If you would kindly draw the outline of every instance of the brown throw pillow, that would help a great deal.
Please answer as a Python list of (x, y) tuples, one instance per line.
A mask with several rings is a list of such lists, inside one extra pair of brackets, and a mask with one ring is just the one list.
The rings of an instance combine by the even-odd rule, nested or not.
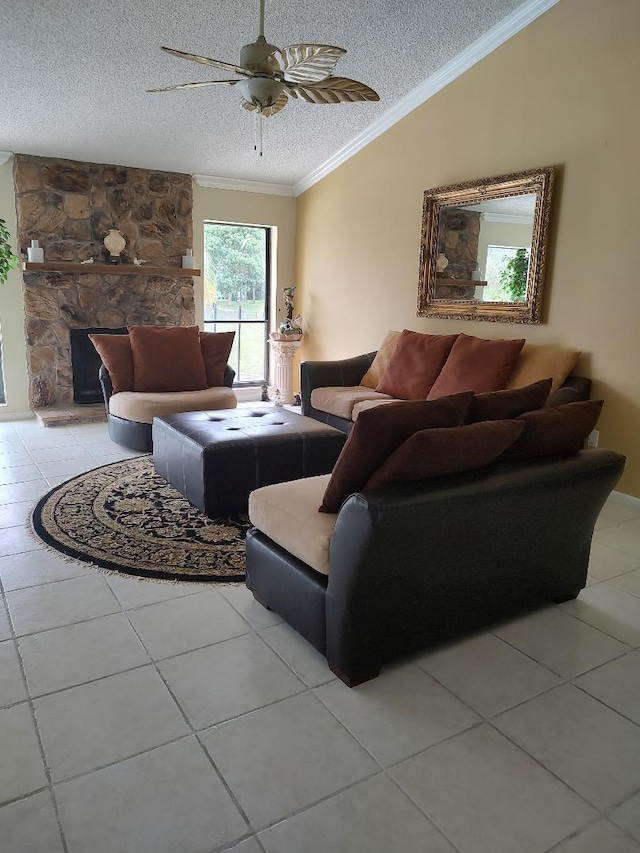
[(587, 437), (597, 423), (604, 400), (597, 401), (583, 401), (545, 408), (524, 414), (518, 419), (524, 421), (524, 428), (519, 438), (504, 454), (505, 458), (516, 458), (549, 455), (555, 453), (576, 451), (582, 448)]
[(473, 394), (467, 393), (445, 397), (437, 401), (410, 401), (393, 403), (361, 412), (347, 440), (335, 465), (324, 495), (320, 512), (338, 512), (344, 500), (351, 494), (362, 489), (367, 481), (390, 454), (415, 432), (433, 427), (451, 427), (461, 425)]
[(109, 374), (114, 394), (124, 391), (132, 391), (134, 387), (134, 370), (133, 359), (129, 335), (119, 334), (89, 334), (89, 338), (92, 342)]
[(515, 362), (524, 344), (524, 339), (512, 340), (485, 340), (466, 335), (462, 333), (458, 337), (441, 372), (427, 397), (428, 401), (446, 395), (471, 390), (477, 393), (491, 392), (503, 389)]
[(223, 385), (224, 371), (228, 361), (235, 335), (235, 331), (218, 333), (199, 332), (200, 346), (206, 369), (207, 385), (211, 387), (219, 387)]
[(492, 392), (477, 395), (472, 399), (466, 418), (467, 423), (515, 418), (524, 413), (542, 408), (550, 392), (552, 384), (552, 379), (548, 378), (522, 388)]
[(434, 335), (424, 334), (404, 329), (401, 334), (387, 368), (375, 390), (399, 399), (410, 400), (424, 400), (438, 377), (453, 347), (458, 335)]
[(208, 386), (205, 365), (200, 346), (198, 326), (178, 326), (172, 327), (150, 326), (130, 326), (129, 330), (134, 370), (134, 390), (138, 392), (169, 392), (203, 390)]
[(487, 465), (503, 453), (519, 436), (524, 426), (522, 422), (514, 420), (495, 420), (464, 426), (419, 431), (406, 440), (380, 467), (367, 481), (365, 490), (374, 489), (390, 483), (421, 480), (475, 469)]

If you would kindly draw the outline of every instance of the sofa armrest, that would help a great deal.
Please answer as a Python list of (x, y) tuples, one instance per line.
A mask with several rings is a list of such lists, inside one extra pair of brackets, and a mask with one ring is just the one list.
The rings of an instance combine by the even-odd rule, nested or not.
[(301, 386), (302, 414), (309, 416), (311, 412), (311, 393), (315, 388), (324, 387), (334, 387), (357, 386), (368, 370), (376, 355), (376, 351), (343, 360), (319, 361), (306, 361), (301, 363)]
[(110, 376), (104, 364), (101, 364), (99, 371), (99, 380), (101, 387), (104, 401), (108, 413), (109, 407), (109, 400), (113, 393), (113, 389)]
[(231, 388), (233, 385), (234, 378), (236, 374), (235, 370), (228, 364), (225, 367), (223, 379), (223, 386)]
[(546, 405), (551, 406), (562, 405), (562, 404), (590, 399), (591, 382), (590, 378), (571, 375), (566, 378), (562, 386), (556, 391), (551, 394), (548, 399)]
[(613, 451), (584, 450), (577, 453), (499, 463), (483, 469), (417, 483), (398, 484), (350, 496), (340, 509), (331, 543), (329, 575), (326, 597), (327, 658), (333, 671), (358, 681), (371, 677), (385, 662), (455, 635), (459, 635), (538, 604), (575, 597), (585, 584), (593, 527), (604, 502), (621, 475), (626, 459)]

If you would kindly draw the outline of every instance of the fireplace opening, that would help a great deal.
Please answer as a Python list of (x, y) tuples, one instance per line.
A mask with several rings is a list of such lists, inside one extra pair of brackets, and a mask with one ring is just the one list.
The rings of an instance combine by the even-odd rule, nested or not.
[(82, 405), (96, 403), (103, 400), (98, 374), (102, 362), (98, 353), (89, 338), (89, 334), (127, 334), (127, 328), (113, 328), (93, 327), (84, 329), (70, 328), (70, 342), (73, 385), (73, 395), (74, 403)]

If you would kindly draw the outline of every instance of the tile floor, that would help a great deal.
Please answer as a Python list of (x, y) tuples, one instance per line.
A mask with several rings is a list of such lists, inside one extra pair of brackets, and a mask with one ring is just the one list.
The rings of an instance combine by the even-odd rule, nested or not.
[(242, 585), (202, 588), (110, 576), (61, 558), (39, 546), (26, 532), (26, 521), (35, 499), (67, 477), (127, 455), (109, 441), (104, 424), (45, 429), (29, 421), (0, 423), (0, 845), (3, 853), (333, 853), (454, 853), (640, 853), (640, 507), (615, 498), (609, 501), (597, 524), (588, 587), (576, 601), (547, 609), (384, 669), (380, 678), (352, 691), (333, 678), (322, 657), (277, 618), (257, 605)]

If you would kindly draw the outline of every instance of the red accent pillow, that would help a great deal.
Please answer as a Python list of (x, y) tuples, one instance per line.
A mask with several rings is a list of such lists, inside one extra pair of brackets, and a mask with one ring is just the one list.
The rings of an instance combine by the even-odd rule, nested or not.
[(206, 369), (207, 385), (211, 387), (219, 387), (223, 385), (224, 371), (228, 361), (235, 335), (235, 331), (218, 333), (199, 332), (200, 346)]
[(119, 334), (88, 334), (89, 338), (92, 342), (109, 374), (114, 394), (124, 391), (132, 391), (134, 387), (134, 364), (129, 335)]
[(399, 399), (412, 400), (424, 400), (438, 377), (449, 355), (458, 335), (436, 335), (424, 334), (404, 329), (401, 334), (387, 368), (375, 390)]
[(472, 399), (467, 415), (466, 423), (474, 423), (484, 421), (508, 419), (514, 418), (524, 413), (542, 408), (549, 395), (552, 385), (552, 379), (548, 378), (521, 388), (491, 392), (477, 395)]
[(446, 395), (471, 390), (477, 393), (489, 392), (503, 389), (525, 341), (521, 339), (509, 341), (505, 340), (484, 340), (460, 333), (441, 372), (427, 396), (428, 401)]
[(129, 330), (134, 370), (134, 391), (139, 392), (171, 392), (201, 390), (207, 388), (207, 378), (205, 365), (200, 346), (198, 326), (130, 326)]
[(524, 428), (519, 438), (504, 454), (505, 458), (533, 457), (565, 452), (574, 452), (582, 448), (587, 437), (597, 424), (604, 400), (583, 401), (548, 407), (524, 414), (519, 418), (524, 424)]
[(430, 402), (423, 400), (391, 403), (361, 412), (347, 440), (335, 465), (324, 495), (320, 512), (338, 512), (344, 500), (351, 494), (362, 489), (368, 480), (390, 454), (394, 451), (415, 432), (433, 427), (457, 427), (464, 419), (472, 394), (465, 393)]
[(503, 453), (518, 438), (525, 424), (516, 420), (493, 420), (465, 426), (422, 430), (411, 436), (374, 472), (365, 485), (365, 490), (373, 489), (395, 482), (414, 481), (472, 470), (487, 465)]

